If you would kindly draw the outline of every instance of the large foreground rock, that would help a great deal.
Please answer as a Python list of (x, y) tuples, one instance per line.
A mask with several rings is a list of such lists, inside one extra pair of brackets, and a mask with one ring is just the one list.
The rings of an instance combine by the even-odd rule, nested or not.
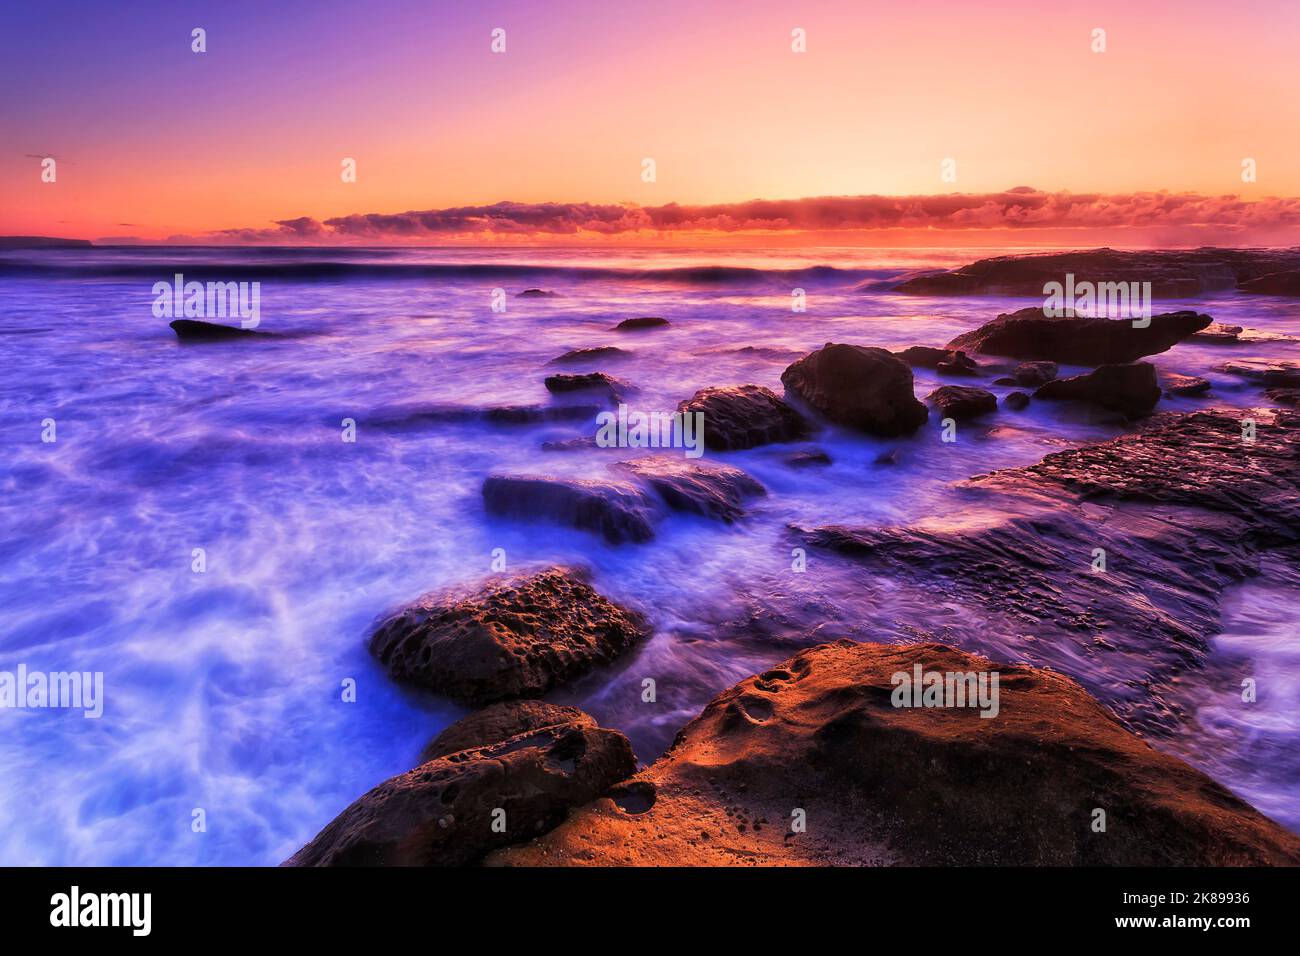
[(1152, 316), (1148, 326), (1136, 329), (1131, 320), (1096, 317), (1047, 317), (1041, 307), (1029, 307), (1013, 313), (1005, 313), (976, 330), (958, 335), (947, 347), (992, 355), (1033, 360), (1046, 360), (1083, 365), (1129, 363), (1144, 356), (1160, 353), (1210, 325), (1212, 317), (1189, 310)]
[(703, 412), (704, 438), (707, 447), (714, 450), (741, 450), (765, 444), (799, 440), (808, 434), (807, 423), (795, 409), (769, 389), (756, 385), (744, 385), (701, 389), (691, 398), (678, 404), (678, 411), (689, 414)]
[(553, 567), (542, 572), (488, 584), (473, 592), (434, 594), (410, 605), (385, 621), (371, 637), (370, 650), (394, 677), (476, 705), (514, 697), (535, 697), (592, 669), (610, 663), (647, 634), (642, 617), (607, 600), (571, 570)]
[[(627, 738), (615, 731), (600, 728), (587, 721), (560, 724), (529, 731), (483, 748), (458, 751), (389, 780), (359, 798), (286, 863), (291, 866), (456, 866), (472, 863), (491, 849), (536, 836), (562, 821), (571, 808), (590, 801), (636, 770), (635, 758)], [(503, 821), (504, 830), (493, 829), (496, 821)]]
[(655, 504), (642, 488), (628, 482), (607, 480), (565, 478), (543, 475), (492, 475), (485, 479), (481, 493), (488, 513), (509, 518), (550, 521), (599, 534), (612, 544), (648, 541), (654, 536)]
[(1159, 401), (1161, 390), (1158, 384), (1155, 367), (1149, 363), (1141, 362), (1133, 364), (1103, 365), (1087, 374), (1050, 381), (1033, 392), (1036, 399), (1082, 401), (1132, 417), (1138, 417), (1151, 411)]
[(781, 379), (786, 388), (831, 422), (886, 437), (910, 434), (928, 420), (928, 409), (914, 397), (912, 368), (886, 349), (829, 343), (822, 348), (796, 361), (783, 372)]
[(894, 287), (896, 292), (926, 295), (984, 295), (1043, 296), (1046, 282), (1064, 282), (1066, 274), (1073, 274), (1077, 283), (1150, 282), (1152, 296), (1167, 298), (1195, 297), (1208, 292), (1234, 289), (1263, 292), (1289, 288), (1287, 279), (1264, 280), (1268, 274), (1300, 269), (1300, 249), (1275, 250), (1206, 248), (1191, 250), (1121, 251), (1106, 248), (1056, 253), (999, 256), (978, 261), (947, 272), (916, 277)]
[[(999, 664), (938, 644), (898, 646), (841, 641), (809, 649), (719, 695), (681, 731), (668, 754), (610, 795), (578, 809), (557, 829), (527, 844), (496, 850), (485, 862), (500, 865), (722, 865), (895, 863), (942, 865), (1263, 865), (1300, 863), (1300, 840), (1196, 770), (1149, 747), (1065, 675), (1026, 666)], [(973, 707), (894, 707), (895, 676), (921, 671), (960, 674), (998, 672), (998, 714), (987, 720)], [(1106, 813), (1106, 832), (1092, 830), (1098, 808)]]

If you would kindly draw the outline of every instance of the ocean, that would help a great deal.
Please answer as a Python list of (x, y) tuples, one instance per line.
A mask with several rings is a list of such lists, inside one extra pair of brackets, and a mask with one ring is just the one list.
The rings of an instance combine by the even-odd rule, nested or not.
[[(713, 695), (805, 646), (838, 637), (899, 642), (929, 634), (1000, 660), (1047, 664), (1073, 676), (1104, 702), (1116, 679), (1062, 652), (1031, 646), (980, 612), (826, 558), (791, 574), (789, 525), (904, 524), (960, 509), (958, 480), (1122, 433), (1120, 424), (1060, 404), (1040, 403), (963, 426), (957, 443), (941, 443), (936, 416), (913, 437), (886, 441), (830, 428), (806, 442), (716, 455), (759, 479), (769, 490), (736, 525), (674, 514), (648, 544), (614, 546), (578, 530), (488, 517), (479, 490), (492, 472), (598, 477), (628, 449), (542, 447), (595, 434), (587, 418), (519, 424), (421, 410), (557, 404), (542, 383), (554, 371), (603, 370), (635, 387), (629, 406), (668, 413), (702, 387), (755, 382), (781, 392), (780, 373), (796, 358), (830, 341), (887, 347), (937, 345), (1036, 299), (897, 296), (888, 286), (918, 269), (947, 268), (995, 253), (990, 250), (267, 249), (213, 246), (0, 250), (0, 670), (103, 672), (103, 717), (66, 709), (0, 709), (0, 865), (279, 864), (364, 791), (414, 765), (421, 746), (466, 709), (391, 681), (366, 651), (377, 618), (426, 592), (488, 580), (497, 548), (511, 571), (554, 564), (587, 567), (599, 592), (650, 614), (655, 635), (627, 660), (550, 694), (627, 733), (643, 763), (654, 759)], [(1186, 676), (1182, 693), (1193, 719), (1152, 745), (1183, 757), (1291, 829), (1300, 831), (1300, 594), (1292, 569), (1276, 566), (1230, 592), (1213, 652), (1250, 657), (1265, 692), (1254, 709), (1229, 706), (1236, 691)], [(196, 281), (260, 281), (260, 339), (184, 345), (154, 310), (154, 285), (180, 273)], [(1209, 378), (1212, 398), (1163, 398), (1162, 411), (1260, 404), (1259, 388), (1215, 369), (1227, 359), (1300, 357), (1292, 345), (1184, 343), (1150, 359), (1159, 369)], [(1297, 333), (1292, 300), (1230, 294), (1157, 304), (1157, 312), (1192, 307), (1230, 325)], [(568, 370), (547, 364), (569, 349), (613, 345), (631, 354)], [(783, 459), (793, 450), (816, 447), (830, 454), (830, 467), (794, 470)], [(634, 334), (611, 330), (620, 319), (661, 315), (670, 326)], [(949, 381), (917, 368), (917, 397)], [(657, 704), (641, 703), (641, 681), (656, 680)], [(341, 440), (347, 419), (356, 423), (356, 442)]]

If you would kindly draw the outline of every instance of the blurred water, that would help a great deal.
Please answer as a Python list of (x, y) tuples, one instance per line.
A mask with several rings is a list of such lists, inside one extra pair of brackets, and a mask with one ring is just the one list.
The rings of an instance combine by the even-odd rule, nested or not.
[[(0, 274), (0, 669), (104, 671), (105, 717), (86, 721), (77, 710), (0, 710), (0, 864), (273, 864), (287, 857), (361, 792), (412, 765), (423, 743), (463, 711), (446, 700), (395, 686), (369, 658), (364, 643), (376, 616), (429, 590), (489, 577), (492, 549), (504, 547), (511, 569), (559, 561), (588, 566), (602, 592), (650, 612), (656, 635), (624, 663), (556, 693), (630, 734), (642, 760), (652, 759), (713, 694), (809, 642), (843, 636), (891, 638), (883, 621), (958, 622), (967, 614), (881, 581), (868, 595), (857, 578), (832, 568), (790, 575), (787, 524), (905, 522), (960, 506), (948, 483), (996, 468), (1032, 463), (1054, 449), (1117, 434), (1117, 428), (1047, 402), (964, 427), (957, 444), (941, 444), (937, 427), (887, 442), (829, 430), (807, 444), (828, 450), (833, 466), (798, 472), (781, 462), (792, 445), (724, 455), (769, 487), (750, 520), (733, 527), (676, 515), (650, 544), (613, 548), (582, 532), (488, 519), (478, 491), (488, 472), (530, 471), (596, 476), (626, 451), (542, 452), (541, 442), (593, 434), (592, 423), (519, 427), (448, 421), (409, 429), (378, 427), (382, 410), (419, 404), (547, 404), (547, 361), (572, 348), (616, 344), (634, 354), (598, 367), (636, 386), (633, 408), (669, 411), (700, 387), (753, 382), (780, 390), (779, 373), (798, 355), (832, 340), (879, 346), (937, 345), (1029, 300), (917, 298), (857, 289), (917, 268), (948, 266), (988, 254), (963, 251), (572, 252), (529, 250), (388, 251), (120, 249), (3, 253)], [(261, 280), (262, 328), (280, 339), (184, 346), (152, 311), (152, 284), (188, 270), (194, 277)], [(1151, 360), (1164, 369), (1211, 378), (1216, 404), (1252, 405), (1260, 392), (1211, 368), (1229, 357), (1276, 357), (1289, 346), (1184, 344)], [(1212, 773), (1293, 826), (1300, 825), (1295, 773), (1246, 775), (1190, 740), (1181, 746)], [(1293, 700), (1298, 677), (1292, 593), (1269, 598), (1268, 667), (1283, 688), (1271, 700)], [(1227, 297), (1192, 303), (1223, 322), (1295, 333), (1293, 307), (1280, 300)], [(666, 316), (672, 327), (634, 335), (609, 331), (621, 318)], [(641, 678), (657, 679), (659, 705), (640, 704)], [(340, 441), (342, 419), (360, 423), (355, 445)], [(791, 288), (807, 290), (807, 312), (791, 313)], [(491, 311), (493, 288), (508, 290), (507, 312)], [(41, 443), (44, 418), (56, 419), (58, 442)], [(191, 571), (192, 549), (206, 550), (207, 573)], [(340, 700), (345, 678), (358, 682), (357, 703)], [(918, 369), (918, 396), (942, 382)], [(554, 290), (554, 298), (516, 298), (527, 287)], [(207, 833), (191, 832), (194, 809), (206, 811)], [(1205, 402), (1177, 399), (1161, 407), (1193, 409)], [(885, 450), (899, 449), (895, 466), (874, 461)], [(1222, 720), (1214, 734), (1239, 732)]]

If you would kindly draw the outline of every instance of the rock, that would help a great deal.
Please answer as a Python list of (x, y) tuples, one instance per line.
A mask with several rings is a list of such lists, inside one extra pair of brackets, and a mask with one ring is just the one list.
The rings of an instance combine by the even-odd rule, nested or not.
[(518, 293), (517, 297), (533, 298), (552, 297), (556, 297), (557, 293), (545, 290), (533, 288), (524, 290)]
[(1266, 396), (1273, 401), (1281, 405), (1285, 405), (1294, 406), (1300, 403), (1300, 388), (1269, 388), (1265, 390)]
[(1238, 376), (1265, 386), (1288, 388), (1300, 387), (1300, 363), (1292, 361), (1283, 361), (1271, 362), (1267, 360), (1252, 360), (1246, 359), (1225, 363), (1218, 367), (1219, 371)]
[(992, 393), (984, 389), (965, 386), (944, 385), (934, 390), (926, 399), (937, 407), (944, 418), (967, 419), (997, 411), (997, 399)]
[[(635, 758), (627, 738), (615, 731), (575, 722), (540, 728), (479, 749), (461, 751), (429, 762), (389, 780), (359, 798), (285, 864), (289, 866), (462, 866), (475, 862), (491, 849), (537, 836), (561, 822), (571, 808), (586, 804), (635, 771)], [(492, 824), (504, 810), (505, 831), (496, 833)]]
[(928, 410), (914, 396), (912, 371), (909, 366), (885, 349), (830, 343), (794, 362), (783, 373), (781, 379), (785, 387), (830, 421), (876, 435), (888, 437), (912, 433), (928, 420)]
[(1284, 333), (1270, 332), (1214, 322), (1205, 329), (1192, 336), (1195, 341), (1215, 344), (1239, 344), (1285, 342), (1300, 342), (1300, 337)]
[(1236, 343), (1244, 327), (1215, 322), (1211, 322), (1207, 327), (1195, 333), (1192, 338), (1197, 341), (1228, 343)]
[(1134, 432), (1109, 441), (1046, 455), (1037, 465), (1002, 470), (964, 482), (962, 507), (905, 527), (826, 527), (800, 532), (806, 545), (835, 552), (864, 566), (864, 589), (886, 577), (900, 609), (913, 600), (951, 608), (980, 609), (963, 623), (948, 621), (944, 630), (967, 648), (1069, 672), (1131, 726), (1156, 736), (1174, 734), (1186, 719), (1177, 685), (1180, 675), (1208, 666), (1209, 643), (1219, 630), (1224, 591), (1259, 574), (1266, 552), (1289, 555), (1300, 542), (1300, 417), (1293, 412), (1255, 409), (1256, 441), (1243, 444), (1238, 410), (1156, 415)]
[(628, 387), (625, 383), (602, 372), (594, 372), (582, 374), (560, 374), (548, 376), (544, 379), (544, 384), (548, 391), (554, 394), (560, 394), (583, 391), (598, 391), (603, 393), (615, 402), (620, 402)]
[(641, 317), (622, 320), (612, 329), (616, 331), (636, 331), (670, 326), (669, 321), (661, 317)]
[(730, 523), (745, 515), (743, 503), (747, 498), (767, 494), (763, 485), (738, 468), (714, 463), (693, 462), (684, 458), (660, 455), (616, 463), (611, 467), (643, 482), (655, 491), (672, 510), (696, 514)]
[(1040, 386), (1056, 378), (1059, 370), (1056, 362), (1047, 361), (1023, 362), (1015, 368), (1011, 375), (1012, 383), (1019, 386), (1033, 388)]
[(794, 441), (806, 437), (808, 429), (805, 420), (795, 409), (769, 389), (755, 384), (701, 389), (691, 399), (680, 402), (677, 409), (684, 413), (703, 412), (705, 446), (715, 450), (739, 450), (769, 443)]
[(1271, 273), (1239, 282), (1237, 287), (1240, 291), (1253, 294), (1287, 296), (1300, 296), (1300, 269), (1294, 269)]
[(551, 521), (600, 534), (611, 544), (647, 541), (653, 537), (654, 506), (643, 490), (627, 482), (528, 475), (490, 475), (481, 489), (488, 513), (504, 517)]
[(548, 364), (578, 364), (606, 360), (626, 358), (632, 353), (616, 347), (606, 346), (604, 347), (582, 348), (569, 351), (551, 360)]
[[(1271, 865), (1300, 863), (1300, 840), (1189, 765), (1157, 751), (1129, 731), (1071, 679), (1051, 671), (1015, 664), (999, 664), (940, 644), (857, 644), (844, 640), (808, 649), (721, 694), (681, 731), (669, 753), (619, 787), (614, 799), (597, 799), (536, 840), (495, 851), (483, 860), (488, 865), (634, 865), (645, 866), (810, 864), (1021, 865)], [(999, 675), (997, 717), (983, 720), (975, 707), (895, 707), (898, 674), (913, 675), (916, 670), (946, 674)], [(1092, 833), (1093, 810), (1100, 805), (1108, 811), (1108, 832)], [(807, 830), (790, 826), (802, 810)]]
[(1131, 362), (1144, 356), (1163, 352), (1211, 323), (1210, 316), (1187, 311), (1154, 315), (1145, 328), (1135, 328), (1130, 320), (1114, 320), (1096, 317), (1047, 317), (1040, 307), (1032, 307), (1002, 315), (978, 329), (958, 336), (947, 346), (985, 354), (1023, 359), (1048, 360), (1085, 365), (1116, 364)]
[(913, 346), (893, 354), (912, 367), (932, 369), (944, 374), (969, 376), (981, 374), (977, 363), (963, 352), (923, 346)]
[(426, 596), (385, 620), (370, 639), (370, 651), (396, 678), (475, 705), (516, 697), (536, 697), (598, 666), (607, 665), (646, 635), (643, 618), (608, 601), (570, 569), (555, 567), (531, 574), (487, 583), (474, 592), (450, 592)]
[(814, 466), (827, 466), (832, 464), (832, 459), (825, 451), (817, 449), (798, 452), (788, 455), (783, 459), (784, 463), (793, 468), (802, 468)]
[(881, 452), (874, 458), (873, 463), (880, 465), (895, 465), (898, 461), (899, 450), (895, 447)]
[(1167, 395), (1186, 396), (1193, 396), (1202, 394), (1211, 388), (1211, 383), (1206, 379), (1196, 376), (1190, 376), (1174, 373), (1162, 373), (1160, 379)]
[(563, 724), (573, 724), (592, 729), (598, 725), (593, 718), (576, 707), (557, 705), (534, 699), (522, 699), (498, 702), (476, 711), (450, 725), (425, 747), (420, 758), (421, 764), (462, 751), (490, 746), (519, 735)]
[(1132, 417), (1137, 417), (1151, 411), (1159, 400), (1161, 392), (1156, 380), (1155, 367), (1149, 363), (1141, 362), (1133, 364), (1103, 365), (1086, 374), (1048, 382), (1034, 392), (1034, 398), (1049, 400), (1071, 400), (1087, 402)]
[(1050, 282), (1064, 283), (1067, 274), (1073, 274), (1076, 288), (1086, 281), (1096, 284), (1122, 282), (1151, 282), (1151, 294), (1158, 298), (1182, 298), (1235, 288), (1253, 292), (1252, 283), (1271, 273), (1300, 268), (1300, 250), (1203, 249), (1156, 251), (1119, 251), (1105, 248), (1057, 253), (1001, 256), (981, 260), (948, 272), (914, 277), (894, 287), (894, 292), (925, 295), (975, 295), (1046, 296), (1045, 287)]
[(1003, 403), (1009, 410), (1018, 411), (1022, 410), (1028, 406), (1030, 402), (1030, 398), (1027, 394), (1017, 391), (1009, 394), (1003, 399)]
[(1035, 465), (996, 472), (972, 480), (979, 488), (1020, 489), (1027, 482), (1056, 489), (1062, 488), (1090, 501), (1105, 499), (1193, 507), (1231, 516), (1247, 525), (1250, 538), (1277, 545), (1300, 542), (1300, 416), (1288, 411), (1257, 410), (1255, 443), (1242, 443), (1241, 413), (1235, 410), (1205, 410), (1192, 413), (1155, 415), (1136, 432), (1100, 443), (1049, 454)]
[(177, 319), (168, 323), (180, 341), (191, 342), (220, 341), (253, 337), (272, 337), (268, 333), (191, 319)]
[(586, 421), (594, 418), (602, 410), (597, 406), (586, 404), (509, 406), (488, 407), (482, 410), (482, 416), (486, 422), (498, 424), (531, 424), (557, 422)]

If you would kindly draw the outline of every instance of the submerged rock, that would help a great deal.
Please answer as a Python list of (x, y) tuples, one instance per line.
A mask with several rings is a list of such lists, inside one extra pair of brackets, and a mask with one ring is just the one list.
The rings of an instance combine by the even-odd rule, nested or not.
[(785, 387), (830, 421), (876, 435), (888, 437), (912, 433), (929, 419), (927, 407), (915, 398), (912, 372), (908, 365), (885, 349), (829, 343), (822, 348), (796, 361), (783, 372), (781, 379)]
[(601, 534), (609, 543), (642, 542), (653, 537), (654, 504), (640, 488), (627, 482), (532, 475), (492, 475), (485, 480), (482, 490), (485, 505), (489, 513), (506, 517), (550, 521)]
[(494, 848), (534, 837), (563, 821), (570, 809), (589, 802), (635, 771), (636, 761), (627, 738), (618, 732), (594, 726), (594, 722), (570, 722), (532, 730), (491, 745), (449, 754), (387, 781), (355, 801), (285, 864), (289, 866), (458, 866), (473, 863)]
[(1003, 404), (1008, 408), (1014, 411), (1020, 411), (1027, 407), (1030, 403), (1030, 398), (1027, 394), (1017, 391), (1008, 394), (1003, 400)]
[(1103, 365), (1091, 372), (1078, 376), (1050, 381), (1035, 391), (1034, 397), (1038, 399), (1083, 401), (1132, 417), (1138, 417), (1151, 411), (1159, 400), (1161, 392), (1156, 379), (1155, 367), (1149, 363), (1141, 362), (1132, 364)]
[[(1015, 865), (1252, 865), (1300, 863), (1300, 839), (1269, 820), (1199, 771), (1154, 749), (1123, 727), (1075, 682), (1053, 671), (990, 661), (937, 643), (900, 646), (840, 641), (811, 648), (719, 695), (680, 732), (670, 752), (612, 794), (575, 810), (561, 826), (533, 841), (495, 851), (484, 860), (489, 865), (677, 865), (838, 864)], [(912, 677), (917, 672), (984, 677), (986, 691), (998, 673), (996, 716), (983, 720), (977, 707), (897, 707), (899, 673)], [(1092, 832), (1096, 807), (1107, 809), (1107, 832)]]
[(679, 403), (678, 411), (689, 414), (703, 412), (704, 440), (707, 447), (716, 450), (740, 450), (764, 444), (794, 441), (806, 437), (808, 430), (807, 423), (795, 409), (769, 389), (753, 384), (701, 389), (692, 398)]
[(490, 746), (518, 735), (563, 724), (574, 724), (584, 727), (597, 727), (595, 719), (576, 707), (557, 705), (534, 699), (500, 701), (480, 709), (451, 724), (425, 747), (420, 758), (421, 763), (462, 751)]
[(764, 486), (739, 468), (715, 463), (692, 462), (688, 459), (659, 455), (617, 463), (610, 467), (636, 478), (648, 485), (672, 510), (697, 514), (730, 523), (743, 516), (745, 499), (766, 494)]
[(576, 364), (629, 357), (631, 353), (620, 348), (609, 346), (581, 348), (571, 350), (551, 360), (548, 364)]
[(552, 291), (533, 288), (527, 289), (517, 293), (517, 297), (531, 298), (556, 297), (558, 294)]
[(388, 618), (371, 636), (370, 651), (396, 678), (476, 705), (514, 697), (535, 697), (598, 666), (607, 665), (647, 634), (641, 616), (611, 603), (568, 568), (552, 568), (532, 574), (484, 584), (478, 591), (429, 595)]
[(913, 368), (925, 368), (934, 370), (943, 374), (969, 376), (980, 374), (980, 368), (976, 362), (961, 351), (923, 346), (913, 346), (893, 354)]
[(256, 337), (268, 338), (273, 336), (269, 333), (192, 319), (177, 319), (168, 323), (180, 341), (190, 342), (219, 341)]
[(1047, 317), (1041, 307), (1031, 307), (1012, 313), (1005, 313), (980, 328), (954, 338), (947, 346), (985, 354), (1023, 359), (1046, 360), (1084, 365), (1116, 364), (1131, 362), (1145, 356), (1163, 352), (1211, 323), (1210, 316), (1189, 311), (1183, 311), (1152, 316), (1148, 327), (1136, 328), (1131, 320), (1094, 317)]
[(637, 317), (623, 320), (613, 327), (613, 331), (634, 331), (665, 327), (670, 325), (669, 321), (661, 317)]
[(936, 406), (943, 418), (966, 419), (994, 412), (997, 408), (997, 399), (992, 393), (984, 389), (965, 386), (944, 385), (936, 389), (927, 396), (927, 400)]
[(552, 405), (521, 405), (477, 407), (454, 405), (416, 405), (391, 406), (377, 410), (365, 419), (366, 426), (395, 430), (417, 429), (437, 424), (483, 422), (495, 425), (529, 425), (593, 420), (603, 408), (590, 404), (556, 404)]
[(821, 449), (805, 450), (785, 456), (783, 462), (792, 468), (801, 468), (817, 466), (828, 466), (832, 464), (832, 460), (828, 453)]

